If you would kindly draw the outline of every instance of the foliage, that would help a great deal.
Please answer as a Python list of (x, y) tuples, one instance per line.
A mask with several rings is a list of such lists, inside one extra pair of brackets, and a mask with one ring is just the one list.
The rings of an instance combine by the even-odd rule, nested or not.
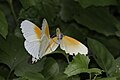
[[(120, 13), (119, 8), (120, 0), (0, 0), (0, 80), (87, 80), (85, 79), (92, 80), (119, 80), (120, 78), (120, 46), (119, 48), (120, 42)], [(41, 27), (43, 18), (46, 18), (48, 22), (50, 29), (50, 33), (51, 35), (55, 35), (55, 30), (57, 27), (61, 27), (60, 28), (64, 34), (72, 37), (80, 41), (84, 44), (89, 48), (89, 53), (87, 56), (79, 54), (75, 56), (70, 56), (66, 54), (58, 48), (53, 54), (50, 54), (44, 57), (36, 63), (35, 64), (31, 64), (31, 57), (27, 52), (24, 47), (24, 40), (20, 27), (21, 22), (26, 19), (31, 21), (33, 22), (40, 27)]]

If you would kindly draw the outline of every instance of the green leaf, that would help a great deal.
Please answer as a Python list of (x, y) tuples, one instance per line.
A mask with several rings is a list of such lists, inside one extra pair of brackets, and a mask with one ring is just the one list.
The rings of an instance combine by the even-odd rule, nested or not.
[(29, 80), (21, 77), (20, 78), (12, 79), (15, 80)]
[(38, 63), (32, 64), (28, 63), (29, 58), (30, 60), (30, 55), (27, 55), (29, 54), (25, 51), (24, 47), (23, 43), (24, 44), (23, 40), (22, 40), (19, 38), (13, 35), (9, 35), (5, 41), (3, 38), (0, 38), (0, 45), (1, 43), (0, 47), (2, 51), (1, 50), (0, 56), (1, 54), (0, 58), (0, 62), (5, 64), (9, 66), (12, 71), (13, 69), (16, 71), (14, 71), (17, 76), (21, 76), (25, 74), (25, 72), (40, 72), (43, 68), (44, 63), (45, 59), (46, 58), (39, 60), (41, 61), (36, 62)]
[(118, 21), (115, 22), (116, 28), (119, 30), (115, 32), (117, 33), (116, 34), (119, 38), (120, 36), (120, 22)]
[(37, 73), (30, 72), (26, 73), (23, 77), (27, 80), (45, 80), (43, 75), (41, 73)]
[(32, 6), (35, 6), (36, 4), (36, 0), (20, 0), (21, 3), (24, 8), (28, 8)]
[(1, 54), (0, 58), (0, 62), (3, 63), (7, 64), (10, 68), (11, 69), (13, 70), (15, 67), (25, 59), (29, 57), (27, 55), (29, 54), (25, 51), (23, 43), (23, 39), (22, 41), (20, 38), (18, 38), (12, 34), (11, 36), (11, 34), (9, 35), (8, 36), (6, 40), (4, 40), (4, 39), (0, 37), (0, 45), (1, 43), (0, 47), (3, 52), (1, 53), (0, 54)]
[(102, 70), (101, 70), (97, 68), (92, 68), (85, 71), (88, 73), (93, 73), (98, 75), (102, 73)]
[[(7, 65), (3, 64), (0, 63), (0, 76), (5, 78), (6, 79), (7, 78), (10, 71), (9, 67)], [(0, 52), (1, 54), (1, 49)], [(0, 78), (0, 80), (1, 80), (1, 79)]]
[(51, 80), (67, 80), (68, 77), (66, 77), (68, 76), (62, 73), (60, 73), (54, 76), (55, 77), (48, 79)]
[(0, 80), (5, 80), (4, 77), (0, 76)]
[[(120, 42), (120, 41), (118, 37), (113, 37), (115, 36), (111, 37), (107, 37), (96, 34), (95, 34), (94, 38), (98, 40), (103, 44), (106, 46), (106, 47), (111, 53), (114, 57), (117, 57), (119, 55), (120, 51), (120, 46), (119, 48)], [(92, 34), (91, 36), (93, 36)], [(106, 43), (106, 41), (107, 41), (107, 42)]]
[(88, 57), (80, 54), (76, 55), (78, 56), (75, 56), (71, 63), (69, 64), (64, 73), (68, 75), (69, 76), (76, 75), (76, 74), (84, 72), (87, 68), (88, 70), (88, 65), (90, 60), (89, 59)]
[[(59, 6), (59, 0), (28, 0), (30, 1), (25, 0), (21, 0), (22, 4), (27, 8), (29, 9), (22, 9), (20, 14), (20, 18), (21, 17), (24, 19), (32, 19), (32, 21), (36, 21), (34, 20), (39, 21), (41, 21), (38, 19), (42, 18), (46, 18), (48, 22), (53, 22), (56, 17), (58, 16), (59, 10), (60, 9)], [(50, 23), (49, 25), (51, 25)]]
[[(62, 20), (67, 21), (71, 20), (73, 17), (74, 12), (75, 13), (74, 7), (75, 9), (76, 3), (72, 0), (61, 0), (61, 6), (60, 4), (61, 7), (60, 16)], [(67, 4), (66, 5), (66, 3), (67, 3)]]
[(44, 65), (44, 69), (43, 69), (42, 73), (47, 80), (49, 80), (53, 79), (53, 77), (59, 74), (59, 67), (56, 61), (52, 58), (47, 58)]
[(118, 80), (114, 77), (110, 77), (106, 78), (96, 79), (97, 80)]
[(106, 6), (113, 5), (117, 5), (117, 1), (115, 0), (74, 0), (78, 2), (79, 2), (80, 5), (84, 8), (94, 5), (95, 6)]
[(74, 75), (85, 72), (88, 73), (92, 73), (101, 74), (101, 70), (96, 68), (88, 69), (88, 65), (90, 60), (89, 59), (88, 57), (84, 55), (78, 54), (79, 55), (75, 56), (73, 60), (72, 59), (72, 63), (71, 61), (70, 63), (66, 69), (64, 73), (68, 75), (69, 77), (73, 75)]
[(79, 76), (77, 75), (73, 76), (72, 76), (67, 79), (68, 80), (81, 80)]
[(109, 13), (107, 9), (102, 7), (99, 7), (95, 8), (97, 7), (93, 7), (85, 8), (85, 9), (80, 7), (79, 5), (77, 10), (76, 8), (76, 11), (78, 11), (74, 16), (74, 18), (78, 23), (83, 25), (91, 30), (93, 30), (99, 33), (101, 33), (105, 35), (106, 36), (112, 35), (116, 35), (116, 31), (118, 31), (117, 28), (116, 24), (118, 23), (118, 22), (115, 17), (114, 17)]
[(43, 70), (44, 63), (46, 58), (44, 58), (37, 62), (38, 63), (30, 64), (28, 62), (28, 58), (25, 58), (27, 59), (17, 65), (15, 68), (15, 72), (14, 73), (18, 76), (24, 76), (26, 74), (24, 73), (33, 72), (39, 72)]
[(0, 38), (0, 45), (1, 43), (0, 47), (3, 52), (1, 53), (0, 54), (1, 55), (0, 58), (0, 62), (5, 64), (9, 66), (12, 72), (13, 69), (17, 77), (18, 76), (22, 76), (27, 72), (40, 72), (43, 68), (44, 63), (45, 59), (46, 58), (39, 60), (41, 61), (36, 62), (38, 63), (32, 64), (28, 63), (28, 61), (30, 58), (30, 57), (26, 51), (25, 51), (24, 47), (23, 43), (24, 44), (23, 40), (22, 40), (19, 38), (13, 35), (8, 35), (7, 39), (5, 40), (2, 38)]
[(8, 24), (4, 13), (0, 10), (0, 33), (5, 39), (8, 33)]
[[(58, 16), (60, 8), (59, 7), (59, 0), (38, 0), (36, 7), (39, 11), (39, 15), (40, 15), (47, 19), (48, 23), (49, 22), (53, 22), (56, 17)], [(51, 25), (50, 23), (48, 24)], [(52, 25), (53, 25), (53, 24), (52, 23)]]
[(114, 61), (116, 62), (115, 67), (115, 71), (112, 73), (110, 74), (115, 77), (119, 80), (120, 78), (120, 57), (119, 57)]
[(89, 37), (88, 41), (88, 45), (90, 49), (93, 53), (93, 56), (97, 63), (107, 74), (112, 74), (110, 73), (114, 72), (115, 62), (114, 58), (104, 45), (97, 41), (93, 39), (90, 39)]
[(40, 73), (30, 72), (26, 72), (24, 75), (16, 79), (12, 79), (15, 80), (45, 80), (44, 76)]

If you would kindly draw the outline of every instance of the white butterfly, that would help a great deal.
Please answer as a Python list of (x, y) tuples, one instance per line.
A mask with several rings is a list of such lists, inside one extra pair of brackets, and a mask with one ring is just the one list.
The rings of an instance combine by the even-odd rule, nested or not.
[(36, 26), (36, 25), (31, 22), (27, 20), (25, 20), (21, 23), (21, 27), (20, 27), (22, 30), (23, 36), (25, 37), (25, 41), (24, 44), (25, 48), (28, 52), (31, 56), (32, 54), (32, 60), (33, 64), (34, 62), (38, 62), (36, 61), (41, 58), (47, 54), (49, 53), (46, 53), (47, 48), (49, 44), (50, 39), (49, 30), (48, 24), (45, 18), (43, 21), (42, 28), (42, 30), (40, 30), (40, 28)]

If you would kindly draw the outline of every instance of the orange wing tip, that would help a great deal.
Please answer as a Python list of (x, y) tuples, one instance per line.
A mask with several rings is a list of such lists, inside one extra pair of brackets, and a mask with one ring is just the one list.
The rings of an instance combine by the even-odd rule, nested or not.
[(38, 39), (42, 36), (41, 35), (40, 28), (36, 26), (35, 25), (34, 30), (36, 35)]
[(44, 26), (48, 26), (47, 20), (44, 18), (42, 24), (42, 30), (45, 30), (44, 28), (46, 27)]
[(49, 31), (49, 27), (46, 19), (43, 19), (42, 28), (43, 32), (45, 32), (45, 33), (49, 40), (50, 36)]

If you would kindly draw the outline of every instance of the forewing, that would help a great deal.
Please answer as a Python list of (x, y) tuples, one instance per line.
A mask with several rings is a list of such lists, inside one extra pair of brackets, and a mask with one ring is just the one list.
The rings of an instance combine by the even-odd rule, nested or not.
[(48, 24), (46, 20), (47, 19), (43, 19), (42, 28), (42, 35), (44, 35), (49, 39), (50, 39), (49, 28)]
[(50, 42), (49, 28), (48, 24), (46, 20), (47, 19), (43, 19), (42, 28), (42, 32), (41, 30), (42, 34), (41, 32), (40, 46), (40, 49), (39, 58), (43, 58), (41, 57), (45, 56), (45, 53), (48, 46)]
[(23, 35), (27, 41), (32, 42), (33, 41), (40, 40), (41, 36), (41, 32), (40, 28), (36, 26), (36, 25), (31, 22), (27, 20), (25, 20), (21, 23), (21, 27), (20, 27), (22, 30)]
[(60, 48), (63, 50), (65, 50), (65, 52), (70, 54), (71, 55), (75, 54), (76, 56), (78, 53), (82, 54), (86, 54), (85, 55), (88, 53), (88, 49), (85, 45), (73, 38), (67, 36), (63, 36), (63, 37), (60, 44)]

